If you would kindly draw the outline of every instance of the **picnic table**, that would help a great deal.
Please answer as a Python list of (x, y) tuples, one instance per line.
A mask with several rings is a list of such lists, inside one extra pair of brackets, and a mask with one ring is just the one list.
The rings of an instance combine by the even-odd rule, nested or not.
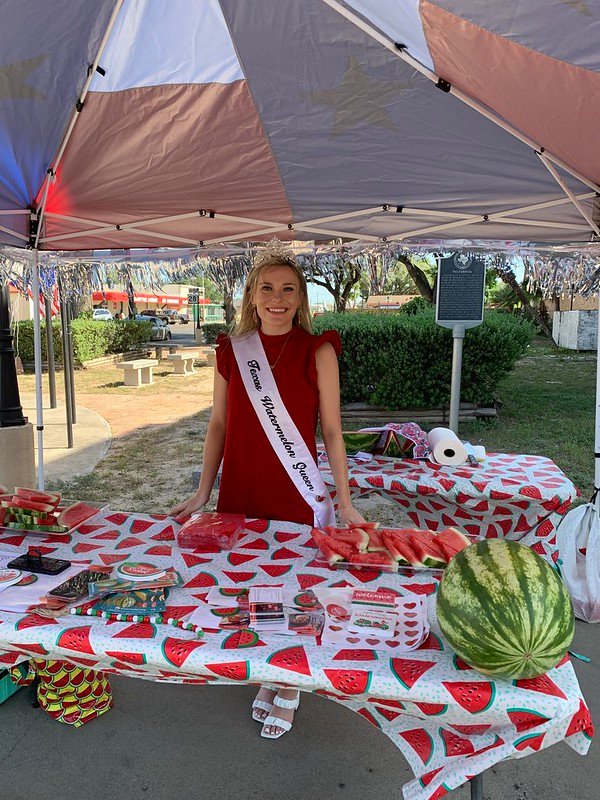
[[(425, 459), (374, 457), (370, 462), (362, 463), (349, 459), (349, 484), (353, 499), (375, 493), (387, 498), (398, 504), (416, 527), (439, 530), (447, 526), (456, 526), (475, 536), (490, 538), (502, 537), (520, 541), (547, 556), (553, 551), (555, 527), (578, 495), (576, 487), (551, 459), (535, 455), (492, 453), (477, 467), (466, 464), (456, 467), (441, 466)], [(327, 486), (336, 489), (326, 452), (320, 451), (319, 467)]]
[[(594, 729), (569, 656), (542, 678), (514, 682), (489, 680), (457, 659), (442, 636), (435, 618), (436, 579), (431, 572), (382, 573), (377, 569), (337, 571), (314, 562), (316, 551), (308, 526), (259, 520), (249, 521), (234, 551), (215, 553), (179, 550), (175, 543), (176, 522), (158, 515), (128, 514), (105, 509), (68, 536), (41, 536), (0, 529), (0, 552), (22, 553), (28, 544), (42, 544), (44, 552), (84, 564), (113, 565), (125, 560), (147, 560), (179, 569), (185, 583), (170, 592), (166, 616), (182, 619), (204, 601), (212, 585), (235, 587), (277, 583), (298, 593), (320, 585), (384, 586), (400, 592), (414, 592), (427, 596), (431, 634), (420, 648), (409, 653), (354, 651), (318, 646), (313, 639), (261, 633), (252, 646), (243, 646), (238, 632), (209, 631), (200, 639), (191, 632), (160, 624), (120, 622), (70, 615), (48, 620), (34, 614), (0, 613), (0, 664), (9, 665), (31, 658), (58, 659), (102, 671), (157, 681), (203, 684), (273, 684), (321, 694), (361, 715), (392, 740), (405, 756), (416, 778), (404, 786), (405, 800), (434, 800), (502, 760), (527, 756), (562, 740), (582, 755), (588, 750)], [(482, 797), (478, 778), (471, 784), (474, 797)]]

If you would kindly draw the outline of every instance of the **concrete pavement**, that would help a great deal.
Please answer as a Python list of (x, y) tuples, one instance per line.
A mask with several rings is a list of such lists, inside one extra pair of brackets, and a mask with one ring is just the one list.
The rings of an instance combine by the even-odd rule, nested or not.
[[(73, 428), (73, 448), (69, 449), (67, 443), (66, 409), (60, 400), (57, 409), (50, 409), (48, 397), (44, 395), (43, 414), (44, 429), (43, 436), (44, 460), (44, 474), (46, 479), (50, 481), (60, 480), (67, 481), (75, 477), (91, 473), (98, 462), (107, 454), (111, 444), (112, 436), (110, 427), (104, 418), (95, 412), (83, 406), (77, 405), (76, 414), (77, 421)], [(21, 402), (25, 414), (36, 428), (36, 414), (35, 395), (27, 393), (21, 395)], [(34, 429), (34, 436), (36, 451), (36, 467), (38, 462), (37, 437)]]

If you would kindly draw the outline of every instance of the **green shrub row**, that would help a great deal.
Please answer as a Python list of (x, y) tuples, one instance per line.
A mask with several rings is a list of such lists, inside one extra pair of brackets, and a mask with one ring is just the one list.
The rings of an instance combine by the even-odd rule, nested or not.
[[(431, 309), (423, 309), (415, 313), (341, 314), (330, 313), (317, 317), (314, 322), (315, 334), (332, 328), (339, 332), (342, 340), (340, 363), (341, 403), (364, 402), (393, 409), (435, 407), (448, 403), (450, 398), (452, 350), (452, 332), (435, 324), (435, 312)], [(512, 369), (517, 359), (524, 353), (534, 334), (534, 328), (527, 320), (487, 311), (482, 325), (468, 331), (464, 340), (461, 401), (490, 405), (495, 400), (499, 383)]]
[(202, 323), (203, 340), (205, 344), (214, 344), (218, 336), (222, 333), (230, 334), (231, 325), (224, 322), (218, 322)]
[[(75, 362), (82, 363), (110, 354), (138, 350), (151, 339), (152, 322), (127, 320), (101, 321), (78, 317), (71, 324)], [(20, 321), (16, 326), (14, 341), (14, 349), (24, 363), (34, 363), (34, 353), (33, 321)], [(52, 326), (55, 361), (60, 364), (63, 360), (61, 330), (60, 322), (53, 321)], [(42, 360), (47, 360), (46, 335), (45, 322), (42, 320), (41, 327)]]

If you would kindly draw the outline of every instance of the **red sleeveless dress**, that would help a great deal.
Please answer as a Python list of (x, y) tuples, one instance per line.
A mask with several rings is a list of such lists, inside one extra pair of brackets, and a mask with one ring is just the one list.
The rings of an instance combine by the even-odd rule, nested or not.
[[(222, 335), (217, 340), (217, 367), (221, 375), (228, 381), (226, 435), (220, 489), (217, 509), (224, 513), (241, 513), (246, 516), (288, 521), (313, 525), (313, 510), (298, 492), (272, 448), (251, 404), (241, 378), (229, 337)], [(316, 430), (318, 418), (319, 396), (315, 358), (316, 350), (326, 342), (331, 342), (338, 356), (341, 350), (340, 336), (336, 331), (328, 331), (319, 336), (315, 336), (298, 327), (294, 327), (282, 353), (282, 348), (288, 334), (269, 336), (258, 331), (269, 363), (276, 363), (273, 374), (283, 402), (316, 460)]]

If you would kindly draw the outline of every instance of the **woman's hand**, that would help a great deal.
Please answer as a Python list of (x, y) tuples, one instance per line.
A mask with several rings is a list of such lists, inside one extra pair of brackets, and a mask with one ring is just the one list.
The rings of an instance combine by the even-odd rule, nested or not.
[(363, 517), (351, 504), (339, 507), (337, 513), (340, 523), (344, 525), (359, 525), (367, 521)]
[(200, 510), (205, 506), (209, 498), (205, 498), (195, 493), (191, 498), (181, 502), (170, 509), (167, 513), (168, 516), (188, 517)]

